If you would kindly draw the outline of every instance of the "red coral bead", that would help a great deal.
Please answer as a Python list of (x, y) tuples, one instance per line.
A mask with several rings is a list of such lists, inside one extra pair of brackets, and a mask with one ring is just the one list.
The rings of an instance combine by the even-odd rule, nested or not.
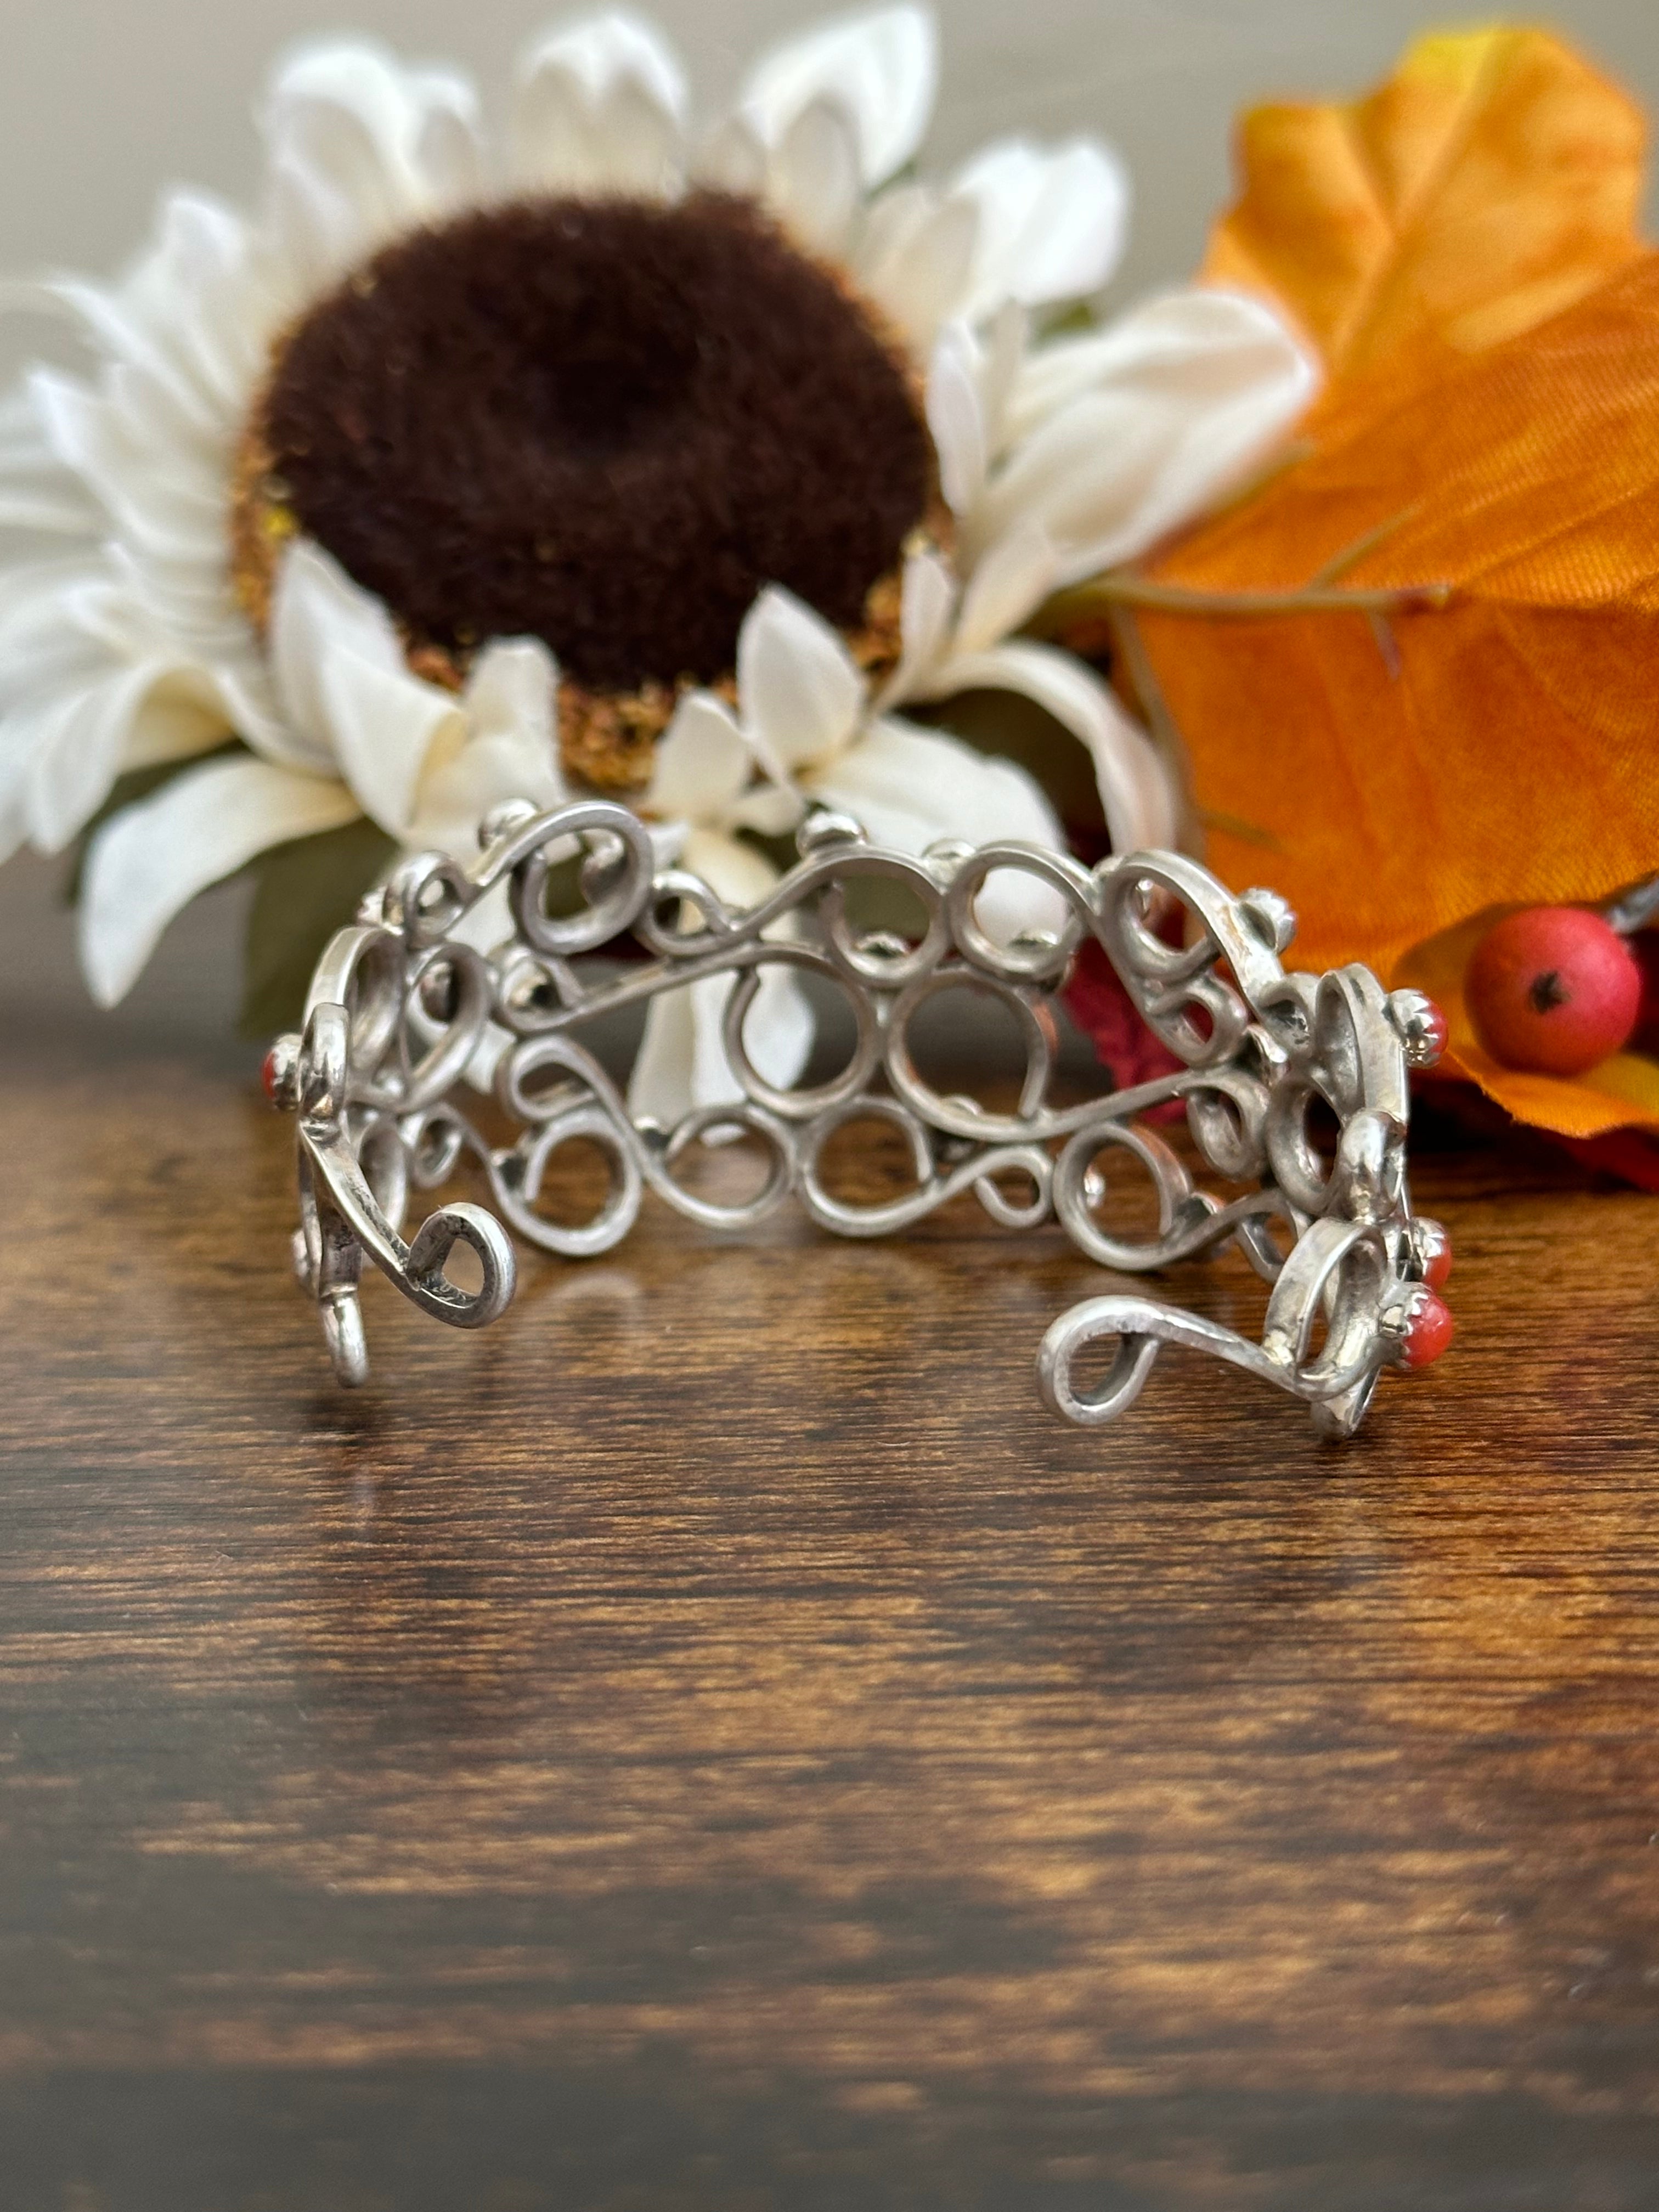
[(1449, 1040), (1449, 1024), (1443, 1011), (1434, 1000), (1425, 999), (1425, 1009), (1420, 1018), (1424, 1042), (1420, 1051), (1419, 1064), (1425, 1067), (1432, 1066), (1443, 1057)]
[(1453, 1265), (1453, 1247), (1449, 1234), (1437, 1224), (1437, 1241), (1425, 1253), (1423, 1261), (1423, 1279), (1432, 1291), (1442, 1290), (1451, 1277)]
[(262, 1063), (261, 1076), (262, 1085), (268, 1101), (274, 1106), (279, 1104), (279, 1066), (277, 1048), (274, 1045), (267, 1053)]
[(1401, 1346), (1401, 1363), (1407, 1370), (1415, 1371), (1434, 1364), (1449, 1350), (1455, 1334), (1455, 1322), (1449, 1308), (1431, 1289), (1425, 1289), (1413, 1302)]
[(1626, 1046), (1635, 1029), (1642, 999), (1642, 971), (1627, 942), (1599, 915), (1581, 908), (1527, 908), (1504, 918), (1480, 940), (1470, 961), (1464, 982), (1468, 1010), (1480, 1042), (1495, 1060), (1513, 1069), (1573, 1078)]

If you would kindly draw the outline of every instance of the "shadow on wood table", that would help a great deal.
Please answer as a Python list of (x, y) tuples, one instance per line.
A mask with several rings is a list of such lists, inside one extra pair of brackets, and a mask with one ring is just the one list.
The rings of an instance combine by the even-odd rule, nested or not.
[[(739, 1248), (652, 1209), (635, 1243), (587, 1268), (531, 1264), (515, 1310), (484, 1338), (436, 1332), (377, 1284), (368, 1300), (377, 1380), (361, 1397), (337, 1395), (283, 1258), (292, 1205), (287, 1131), (256, 1100), (252, 1053), (212, 1042), (222, 1005), (191, 1010), (182, 953), (134, 1015), (103, 1024), (65, 1000), (46, 957), (4, 984), (1, 1118), (9, 1206), (0, 1569), (0, 2203), (12, 2212), (1090, 2212), (1597, 2211), (1659, 2203), (1659, 1474), (1652, 1206), (1537, 1160), (1430, 1152), (1417, 1182), (1456, 1239), (1461, 1346), (1432, 1379), (1387, 1383), (1359, 1444), (1322, 1450), (1297, 1408), (1229, 1373), (1171, 1359), (1116, 1431), (1068, 1432), (1040, 1413), (1030, 1360), (1047, 1321), (1101, 1279), (1052, 1235), (1005, 1237), (968, 1204), (901, 1243), (844, 1246), (788, 1223)], [(1249, 1306), (1243, 1273), (1221, 1264), (1170, 1286), (1224, 1319)]]

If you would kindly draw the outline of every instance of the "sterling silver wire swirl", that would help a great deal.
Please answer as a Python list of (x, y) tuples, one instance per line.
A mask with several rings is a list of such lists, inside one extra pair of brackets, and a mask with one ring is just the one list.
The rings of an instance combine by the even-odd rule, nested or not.
[[(1402, 1363), (1438, 1228), (1411, 1216), (1405, 1169), (1409, 1068), (1433, 1057), (1425, 1003), (1354, 966), (1316, 977), (1282, 966), (1294, 920), (1272, 892), (1231, 895), (1194, 861), (1165, 851), (1110, 858), (1096, 869), (1029, 846), (940, 847), (919, 860), (875, 846), (846, 817), (817, 815), (802, 827), (799, 861), (760, 906), (734, 913), (696, 876), (657, 864), (649, 832), (625, 807), (594, 799), (539, 814), (526, 805), (495, 811), (470, 867), (437, 854), (409, 858), (328, 947), (311, 983), (304, 1034), (278, 1040), (267, 1066), (274, 1098), (297, 1116), (301, 1213), (295, 1271), (317, 1304), (338, 1380), (355, 1386), (368, 1374), (359, 1288), (365, 1256), (433, 1318), (470, 1328), (496, 1320), (514, 1293), (514, 1234), (547, 1253), (574, 1260), (611, 1250), (633, 1228), (647, 1190), (696, 1222), (726, 1231), (750, 1228), (793, 1197), (826, 1230), (862, 1238), (898, 1231), (968, 1190), (1000, 1227), (1029, 1230), (1052, 1219), (1103, 1268), (1139, 1275), (1231, 1244), (1273, 1288), (1260, 1344), (1158, 1301), (1120, 1295), (1089, 1299), (1055, 1322), (1038, 1355), (1039, 1387), (1055, 1412), (1089, 1425), (1111, 1419), (1135, 1399), (1164, 1347), (1206, 1352), (1310, 1401), (1322, 1434), (1352, 1434), (1385, 1366)], [(722, 1034), (740, 1099), (691, 1111), (672, 1129), (637, 1120), (581, 1033), (605, 1017), (712, 975), (732, 979)], [(1182, 1064), (1173, 1074), (1067, 1107), (1050, 1103), (1057, 1050), (1054, 1002), (1085, 938), (1099, 942), (1151, 1029)], [(1005, 1113), (929, 1087), (911, 1047), (915, 1016), (941, 990), (988, 992), (1014, 1016), (1026, 1053), (1018, 1103)], [(811, 1087), (774, 1088), (750, 1063), (744, 1022), (765, 969), (775, 963), (823, 978), (850, 1006), (856, 1041), (842, 1073)], [(822, 1173), (826, 1145), (849, 1121), (888, 1121), (904, 1138), (915, 1181), (899, 1197), (861, 1206), (833, 1195)], [(695, 1194), (675, 1172), (694, 1146), (737, 1128), (763, 1146), (768, 1169), (761, 1189), (736, 1205)], [(538, 1209), (551, 1159), (579, 1138), (601, 1148), (612, 1171), (608, 1195), (589, 1220), (567, 1226)], [(993, 873), (1021, 871), (1058, 894), (1062, 926), (999, 944), (983, 927), (977, 902)], [(918, 902), (917, 934), (858, 931), (848, 911), (871, 878), (898, 884)], [(1146, 1176), (1158, 1207), (1157, 1233), (1137, 1241), (1107, 1228), (1102, 1204), (1112, 1176)], [(1222, 1198), (1196, 1187), (1184, 1157), (1139, 1117), (1179, 1101), (1199, 1157), (1244, 1195)], [(444, 1185), (464, 1164), (477, 1174), (495, 1209), (449, 1202), (403, 1237), (412, 1194)], [(574, 914), (549, 913), (549, 872), (576, 858), (581, 903)], [(1079, 1353), (1101, 1341), (1116, 1346), (1104, 1382), (1087, 1391), (1075, 1381)], [(485, 1084), (516, 1133), (504, 1145), (482, 1134), (474, 1103)], [(464, 1291), (445, 1273), (457, 1244), (471, 1248), (482, 1280)], [(1336, 1119), (1334, 1157), (1324, 1157), (1310, 1126), (1320, 1100)], [(496, 911), (504, 933), (487, 954), (468, 939)], [(592, 957), (631, 939), (635, 958), (596, 968)]]

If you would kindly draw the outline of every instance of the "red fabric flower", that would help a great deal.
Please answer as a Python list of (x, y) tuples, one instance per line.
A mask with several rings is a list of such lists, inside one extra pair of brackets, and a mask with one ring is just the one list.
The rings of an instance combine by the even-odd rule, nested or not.
[[(1159, 1041), (1144, 1020), (1103, 947), (1091, 937), (1082, 945), (1062, 995), (1068, 1012), (1094, 1046), (1097, 1059), (1110, 1074), (1115, 1087), (1127, 1088), (1178, 1072), (1183, 1063)], [(1178, 1100), (1152, 1109), (1146, 1119), (1174, 1119), (1184, 1110)]]

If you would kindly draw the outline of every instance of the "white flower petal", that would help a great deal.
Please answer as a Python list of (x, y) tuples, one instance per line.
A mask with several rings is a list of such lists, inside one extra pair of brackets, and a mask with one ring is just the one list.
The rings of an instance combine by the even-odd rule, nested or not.
[(33, 392), (25, 382), (0, 399), (0, 526), (79, 538), (101, 538), (108, 525), (96, 499), (74, 470), (64, 464), (52, 447)]
[[(1038, 358), (1021, 377), (1014, 412), (1030, 428), (988, 489), (966, 532), (968, 556), (1025, 518), (1041, 520), (1060, 550), (1062, 580), (1070, 581), (1136, 556), (1233, 489), (1262, 462), (1308, 405), (1317, 386), (1317, 368), (1291, 331), (1265, 304), (1236, 293), (1196, 289), (1155, 300), (1097, 337), (1068, 342)], [(1038, 410), (1058, 392), (1066, 395), (1044, 421)]]
[(478, 825), (487, 811), (507, 800), (527, 799), (543, 811), (556, 805), (566, 797), (549, 754), (526, 736), (499, 732), (466, 736), (458, 744), (434, 743), (421, 769), (412, 809), (401, 840), (410, 848), (441, 850), (464, 860), (477, 854)]
[(1009, 690), (1031, 699), (1081, 740), (1090, 750), (1113, 848), (1119, 853), (1176, 844), (1180, 818), (1180, 797), (1172, 772), (1150, 738), (1125, 712), (1110, 690), (1087, 665), (1060, 649), (1030, 641), (1010, 641), (988, 651), (952, 658), (939, 672), (934, 696), (942, 696), (973, 689)]
[(104, 383), (105, 401), (113, 411), (130, 447), (155, 458), (166, 455), (179, 484), (191, 486), (206, 512), (222, 517), (226, 503), (224, 483), (233, 465), (229, 427), (211, 404), (203, 402), (164, 361), (155, 368), (137, 364), (118, 364), (107, 373)]
[(860, 198), (858, 149), (852, 123), (836, 99), (822, 95), (808, 103), (788, 125), (768, 167), (765, 197), (773, 211), (810, 251), (836, 255), (843, 248)]
[(739, 911), (754, 907), (768, 897), (778, 880), (778, 872), (770, 861), (751, 846), (718, 830), (693, 825), (682, 843), (678, 864), (702, 878), (730, 907)]
[[(528, 189), (539, 194), (596, 198), (630, 189), (629, 161), (612, 132), (612, 102), (623, 100), (632, 88), (623, 84), (594, 98), (573, 79), (547, 70), (522, 104), (526, 139), (534, 139), (534, 160), (527, 149), (514, 160)], [(647, 195), (657, 194), (666, 151), (659, 136), (651, 152), (651, 173), (637, 187)], [(641, 119), (637, 112), (629, 119), (637, 126)], [(658, 113), (647, 106), (647, 118)]]
[(291, 289), (299, 295), (311, 299), (327, 290), (341, 274), (369, 252), (380, 235), (363, 224), (349, 197), (289, 151), (281, 151), (270, 160), (266, 185), (267, 220)]
[(482, 144), (473, 115), (443, 103), (431, 106), (422, 118), (415, 137), (413, 163), (434, 203), (440, 208), (458, 207), (479, 198), (484, 180)]
[(918, 352), (926, 352), (943, 322), (961, 309), (970, 284), (978, 244), (980, 215), (975, 202), (963, 195), (939, 199), (869, 270), (865, 288)]
[(225, 410), (216, 396), (204, 393), (138, 316), (123, 295), (71, 276), (52, 279), (44, 289), (48, 298), (72, 313), (92, 343), (128, 371), (137, 371), (158, 387), (165, 422), (185, 439), (220, 442), (225, 426)]
[(342, 772), (364, 811), (392, 836), (403, 837), (412, 822), (420, 781), (431, 746), (441, 738), (453, 751), (464, 741), (466, 723), (460, 701), (410, 673), (394, 628), (383, 605), (355, 584), (332, 558), (314, 544), (301, 539), (286, 554), (273, 597), (270, 647), (278, 696), (290, 728), (286, 756), (295, 766)]
[(554, 807), (567, 796), (557, 751), (556, 669), (550, 652), (540, 640), (497, 641), (481, 656), (466, 686), (460, 714), (440, 726), (419, 765), (403, 841), (422, 848), (439, 848), (463, 859), (476, 852), (477, 824), (489, 809), (507, 799), (527, 799), (542, 810)]
[(644, 88), (625, 79), (595, 101), (572, 81), (548, 74), (526, 101), (525, 133), (533, 144), (518, 157), (526, 184), (536, 191), (580, 196), (628, 195), (657, 198), (671, 193), (678, 185), (682, 149), (679, 131)]
[[(825, 805), (855, 817), (876, 842), (918, 856), (941, 839), (960, 840), (975, 845), (1013, 841), (1063, 852), (1064, 838), (1049, 804), (1032, 778), (1011, 761), (987, 757), (948, 735), (889, 719), (878, 724), (829, 768), (807, 780), (814, 794)], [(992, 877), (977, 904), (981, 924), (1001, 942), (1026, 928), (1057, 928), (1063, 918), (1065, 903), (1057, 893), (1033, 879), (1001, 872)]]
[[(449, 210), (466, 187), (466, 163), (458, 151), (458, 134), (477, 137), (477, 97), (467, 81), (450, 72), (406, 68), (386, 48), (370, 41), (331, 40), (303, 46), (277, 70), (263, 118), (273, 162), (308, 201), (311, 213), (325, 204), (331, 210), (329, 246), (336, 261), (366, 252), (398, 230)], [(434, 127), (436, 116), (448, 118), (443, 128)]]
[(1061, 850), (1064, 842), (1051, 809), (1036, 783), (1012, 763), (984, 755), (950, 735), (889, 717), (872, 726), (863, 738), (828, 767), (805, 780), (815, 798), (854, 816), (875, 841), (915, 855), (942, 838), (960, 838), (976, 844), (1012, 837)]
[(866, 188), (879, 184), (910, 161), (927, 131), (938, 86), (937, 36), (932, 15), (919, 6), (902, 5), (830, 21), (777, 46), (762, 58), (744, 84), (740, 106), (767, 144), (776, 146), (800, 111), (823, 94), (835, 98), (853, 119), (860, 150), (860, 172)]
[(393, 837), (407, 840), (412, 830), (422, 779), (430, 759), (434, 769), (452, 759), (465, 744), (465, 711), (453, 696), (405, 672), (389, 671), (347, 647), (335, 647), (325, 656), (319, 682), (335, 760), (362, 809)]
[(167, 924), (191, 899), (270, 847), (343, 825), (361, 811), (343, 783), (293, 773), (263, 761), (237, 758), (206, 764), (169, 782), (155, 795), (119, 812), (97, 833), (89, 848), (79, 914), (80, 956), (90, 989), (100, 1005), (112, 1006), (129, 991)]
[(1009, 428), (1013, 439), (1023, 440), (1073, 401), (1091, 392), (1135, 380), (1154, 383), (1165, 374), (1182, 377), (1195, 357), (1260, 341), (1263, 315), (1277, 335), (1283, 328), (1262, 302), (1249, 302), (1260, 310), (1256, 320), (1243, 327), (1236, 310), (1243, 296), (1219, 288), (1192, 287), (1154, 295), (1104, 325), (1078, 335), (1053, 338), (1029, 351), (1019, 364), (1011, 402)]
[(390, 675), (404, 670), (404, 653), (389, 616), (382, 605), (351, 581), (333, 558), (307, 540), (293, 543), (283, 558), (273, 593), (269, 645), (276, 696), (285, 720), (284, 754), (293, 764), (327, 772), (336, 765), (331, 738), (331, 711), (323, 690), (323, 671), (331, 654), (339, 648)]
[[(512, 908), (511, 877), (497, 881), (450, 925), (447, 933), (450, 940), (465, 944), (486, 957), (514, 938), (517, 927)], [(501, 1052), (515, 1042), (507, 1032), (491, 1023), (486, 1035), (491, 1044), (483, 1069), (477, 1060), (469, 1065), (469, 1079), (487, 1089)]]
[(0, 571), (0, 707), (7, 709), (64, 684), (94, 678), (129, 657), (121, 645), (108, 643), (97, 629), (96, 612), (100, 595), (107, 587), (106, 574), (96, 559), (70, 558), (24, 564)]
[(675, 192), (681, 180), (684, 158), (684, 135), (678, 123), (644, 87), (627, 78), (613, 88), (599, 111), (599, 125), (605, 149), (604, 188), (611, 192), (658, 198)]
[(981, 216), (972, 294), (965, 313), (976, 320), (1011, 299), (1031, 307), (1087, 296), (1104, 285), (1121, 258), (1129, 209), (1129, 185), (1122, 165), (1110, 150), (1095, 140), (1080, 138), (1050, 151), (1020, 138), (988, 147), (958, 173), (952, 190), (975, 202)]
[(520, 88), (532, 84), (550, 70), (574, 81), (594, 101), (602, 99), (618, 82), (631, 81), (649, 94), (658, 106), (678, 124), (684, 124), (690, 106), (684, 73), (674, 51), (652, 21), (626, 9), (606, 9), (567, 20), (538, 39), (521, 58), (516, 74)]
[[(709, 983), (662, 993), (648, 1004), (643, 1033), (629, 1079), (627, 1099), (630, 1115), (636, 1120), (650, 1119), (671, 1130), (694, 1104), (698, 1057), (698, 1024), (692, 993), (700, 987), (707, 995)], [(724, 979), (709, 979), (719, 996), (713, 1012), (717, 1030), (724, 1004)]]
[(57, 496), (40, 491), (0, 489), (0, 527), (46, 534), (82, 537), (89, 535), (95, 520), (94, 511), (73, 496)]
[(0, 752), (0, 863), (12, 857), (27, 839), (26, 779), (6, 762), (3, 752)]
[(150, 672), (125, 671), (89, 684), (76, 684), (29, 712), (8, 717), (3, 732), (5, 748), (21, 786), (23, 824), (27, 836), (39, 851), (58, 853), (75, 836), (106, 797), (118, 771), (126, 735)]
[(865, 702), (864, 678), (836, 630), (795, 596), (779, 586), (768, 586), (745, 617), (739, 635), (737, 665), (743, 720), (753, 740), (784, 769), (830, 757), (851, 738)]
[[(58, 852), (80, 831), (103, 801), (122, 769), (204, 749), (231, 733), (202, 696), (202, 684), (163, 665), (149, 664), (119, 670), (63, 692), (40, 714), (33, 734), (27, 802), (27, 832), (39, 850)], [(21, 737), (8, 726), (7, 738)], [(135, 758), (134, 736), (142, 736)]]
[(696, 823), (721, 821), (750, 779), (756, 759), (750, 745), (725, 702), (711, 693), (693, 691), (681, 700), (668, 729), (656, 749), (651, 781), (639, 804), (643, 811), (659, 818)]
[(881, 708), (901, 701), (922, 686), (945, 651), (957, 602), (957, 586), (950, 564), (939, 553), (925, 549), (911, 552), (905, 560), (901, 585), (901, 659), (876, 703)]
[(0, 572), (0, 844), (8, 854), (27, 834), (46, 849), (58, 850), (100, 804), (120, 769), (204, 750), (229, 732), (211, 672), (182, 664), (139, 634), (101, 562), (82, 558), (21, 563)]
[[(730, 976), (716, 975), (653, 1000), (629, 1087), (629, 1111), (671, 1127), (694, 1107), (738, 1102), (744, 1094), (727, 1064), (721, 1036), (725, 1009), (734, 985)], [(780, 1088), (795, 1083), (810, 1054), (812, 1035), (811, 1013), (793, 970), (776, 964), (765, 968), (744, 1024), (745, 1048), (761, 1077)], [(708, 830), (693, 830), (685, 840), (680, 862), (736, 910), (763, 901), (777, 880), (776, 872), (760, 854), (735, 840)]]
[(976, 358), (970, 334), (959, 324), (950, 324), (941, 331), (933, 349), (925, 398), (925, 413), (939, 459), (941, 491), (954, 514), (964, 518), (975, 508), (983, 492), (990, 460), (988, 429), (980, 394)]
[[(155, 242), (122, 283), (118, 297), (122, 314), (147, 331), (155, 348), (212, 404), (224, 421), (239, 424), (254, 385), (266, 369), (270, 341), (301, 304), (275, 286), (270, 256), (260, 250), (252, 227), (240, 213), (206, 193), (174, 188), (163, 199)], [(179, 315), (179, 301), (190, 302), (190, 313)]]
[(749, 787), (729, 807), (726, 819), (729, 829), (749, 829), (767, 838), (785, 836), (799, 823), (805, 811), (805, 802), (794, 786), (764, 781)]
[[(157, 468), (155, 456), (132, 440), (111, 400), (56, 371), (36, 369), (28, 383), (46, 433), (59, 460), (78, 476), (121, 530), (141, 548), (161, 556), (192, 562), (222, 559), (228, 486), (191, 483), (173, 454), (173, 468)], [(113, 371), (109, 384), (118, 392), (119, 371)]]
[(1000, 459), (1006, 446), (1012, 400), (1026, 352), (1030, 319), (1021, 303), (1012, 300), (1004, 302), (984, 329), (979, 356), (978, 384), (991, 459)]
[[(628, 1091), (629, 1114), (672, 1129), (692, 1109), (739, 1103), (745, 1094), (726, 1059), (722, 1033), (726, 1008), (735, 985), (729, 976), (716, 975), (658, 996), (651, 1003)], [(779, 963), (765, 967), (744, 1023), (744, 1046), (757, 1073), (775, 1087), (787, 1090), (796, 1082), (810, 1055), (813, 1034), (811, 1010), (793, 972)]]
[(236, 732), (253, 750), (269, 759), (304, 765), (312, 748), (297, 740), (278, 707), (268, 668), (262, 659), (250, 653), (247, 665), (217, 664), (214, 671), (216, 686), (225, 702), (227, 718)]
[(479, 658), (466, 684), (464, 702), (473, 738), (524, 737), (545, 753), (556, 784), (559, 778), (557, 744), (557, 666), (549, 648), (540, 639), (523, 638), (494, 641)]
[(426, 177), (419, 165), (423, 131), (433, 114), (441, 113), (476, 128), (478, 100), (471, 83), (456, 71), (408, 67), (379, 41), (326, 38), (301, 45), (277, 69), (269, 91), (263, 121), (272, 145), (304, 147), (322, 174), (367, 203), (380, 195), (395, 212), (423, 216), (440, 202), (439, 181)]
[(171, 670), (144, 697), (129, 731), (120, 763), (124, 769), (158, 765), (212, 750), (241, 732), (221, 685), (210, 672), (182, 668)]
[(768, 152), (756, 131), (740, 114), (726, 118), (710, 135), (696, 160), (695, 173), (698, 181), (709, 189), (749, 198), (761, 198), (766, 189), (769, 169)]
[(975, 653), (993, 646), (1020, 627), (1053, 588), (1059, 567), (1057, 553), (1045, 529), (1037, 522), (1027, 521), (993, 544), (979, 559), (964, 592), (953, 648), (963, 653)]
[(863, 288), (867, 293), (938, 207), (941, 197), (935, 186), (911, 179), (890, 185), (867, 204), (860, 232), (851, 249), (851, 264)]
[(25, 385), (19, 383), (0, 396), (0, 466), (33, 465), (49, 461), (52, 454), (42, 434), (37, 412)]
[(682, 161), (688, 93), (678, 59), (653, 25), (626, 11), (608, 11), (562, 25), (532, 47), (519, 65), (511, 131), (513, 170), (520, 181), (540, 191), (658, 194), (672, 187)]
[[(745, 1052), (757, 1073), (775, 1089), (787, 1090), (797, 1082), (810, 1057), (814, 1035), (813, 1016), (796, 969), (781, 963), (763, 966), (755, 998), (744, 1018), (743, 1034)], [(740, 1086), (726, 1073), (726, 1059), (719, 1026), (725, 1012), (724, 995), (717, 1005), (711, 1002), (696, 1009), (698, 1032), (697, 1103), (720, 1102), (742, 1097)]]

